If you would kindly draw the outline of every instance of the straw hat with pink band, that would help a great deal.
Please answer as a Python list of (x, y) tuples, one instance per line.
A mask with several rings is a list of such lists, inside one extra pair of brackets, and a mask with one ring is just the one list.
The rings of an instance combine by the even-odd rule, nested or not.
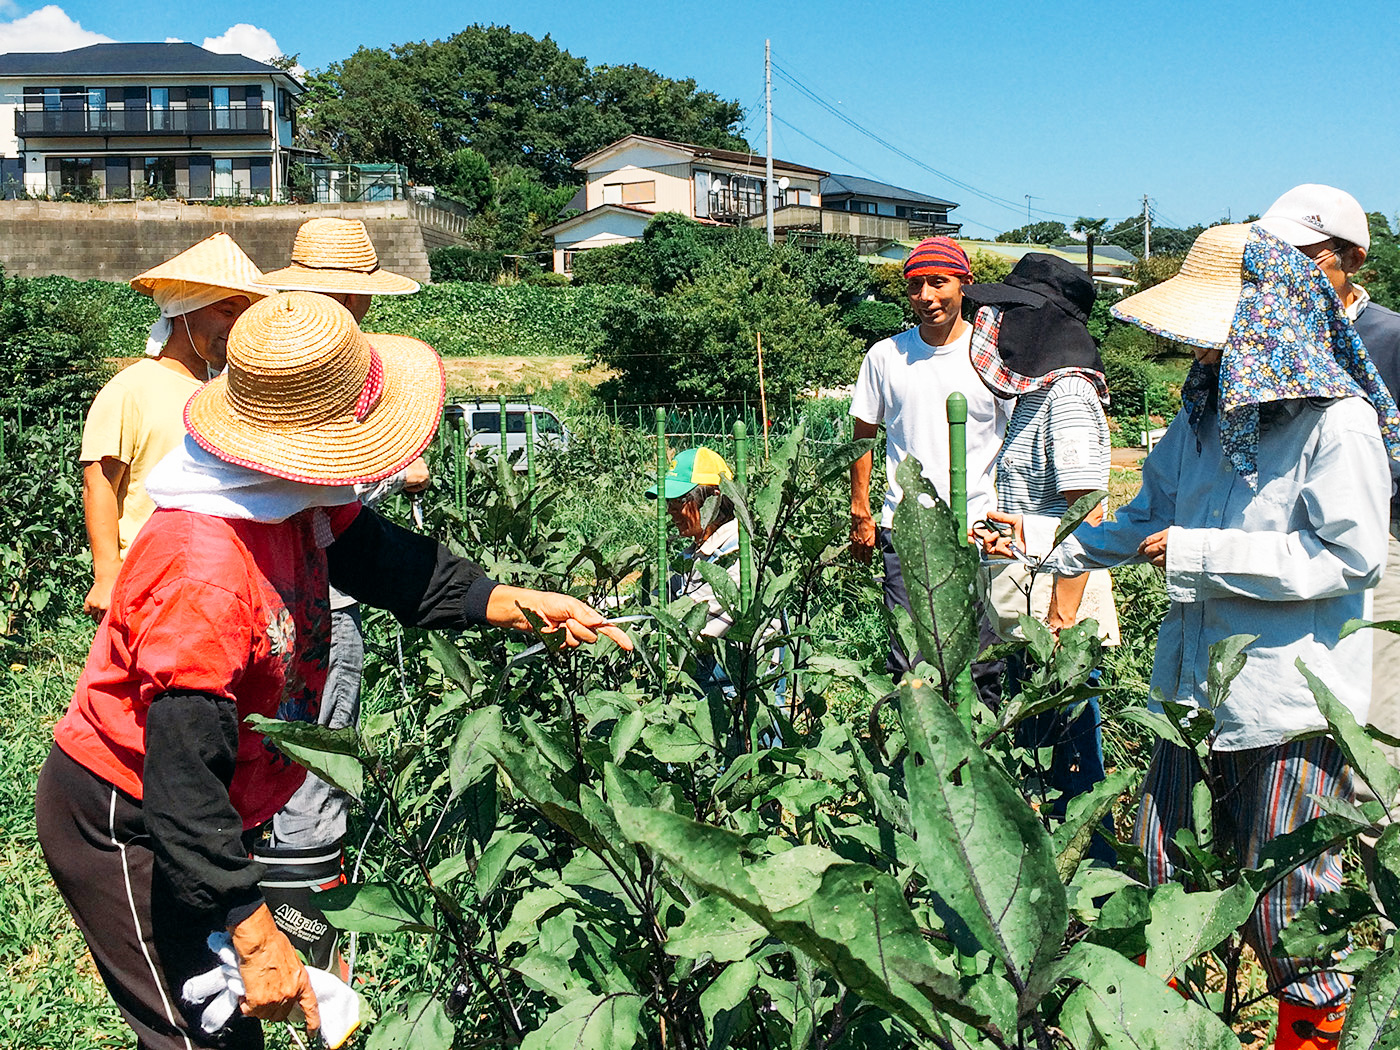
[(430, 346), (410, 337), (363, 334), (346, 309), (324, 295), (295, 291), (270, 296), (245, 311), (229, 333), (226, 372), (199, 390), (185, 406), (185, 426), (196, 442), (217, 458), (285, 479), (316, 485), (346, 485), (372, 482), (396, 473), (422, 453), (436, 431), (446, 390), (442, 362)]
[(314, 218), (302, 224), (296, 235), (290, 266), (263, 274), (259, 280), (264, 287), (357, 295), (403, 295), (418, 292), (420, 285), (408, 277), (380, 268), (377, 253), (362, 221), (331, 218)]
[(262, 272), (227, 233), (219, 232), (197, 243), (185, 251), (132, 279), (130, 285), (134, 290), (153, 297), (161, 311), (160, 318), (151, 326), (145, 349), (147, 356), (158, 357), (173, 332), (172, 319), (232, 297), (242, 295), (255, 303), (269, 294), (269, 288), (259, 283)]

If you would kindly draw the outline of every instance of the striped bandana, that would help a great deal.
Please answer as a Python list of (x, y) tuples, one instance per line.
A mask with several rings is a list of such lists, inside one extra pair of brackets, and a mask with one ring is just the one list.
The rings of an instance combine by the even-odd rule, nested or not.
[(954, 241), (944, 235), (924, 239), (912, 251), (904, 266), (904, 276), (908, 278), (944, 274), (971, 280), (972, 275), (968, 258), (963, 249)]
[(1066, 367), (1052, 370), (1040, 376), (1028, 377), (1013, 371), (1003, 363), (997, 345), (1002, 312), (997, 306), (984, 305), (976, 312), (971, 339), (971, 360), (982, 381), (993, 393), (1005, 398), (1017, 397), (1036, 390), (1047, 389), (1060, 378), (1073, 375), (1081, 376), (1094, 386), (1103, 405), (1107, 408), (1110, 399), (1105, 377), (1101, 372), (1079, 367)]

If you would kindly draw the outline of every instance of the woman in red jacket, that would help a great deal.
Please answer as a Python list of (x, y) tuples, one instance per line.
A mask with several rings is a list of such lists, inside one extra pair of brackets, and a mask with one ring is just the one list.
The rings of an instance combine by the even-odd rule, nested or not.
[[(227, 373), (196, 392), (185, 409), (187, 441), (159, 465), (147, 484), (158, 509), (132, 545), (39, 782), (35, 812), (44, 856), (111, 994), (144, 1048), (262, 1047), (261, 1019), (281, 1020), (299, 1004), (315, 1028), (318, 1015), (306, 972), (263, 901), (245, 839), (276, 812), (299, 786), (306, 772), (245, 723), (249, 714), (315, 722), (329, 656), (329, 583), (416, 626), (457, 628), (479, 623), (528, 630), (525, 608), (565, 632), (571, 646), (606, 633), (626, 649), (629, 640), (592, 608), (568, 596), (503, 586), (433, 541), (392, 525), (357, 503), (352, 486), (392, 474), (417, 457), (436, 430), (445, 389), (441, 362), (427, 345), (401, 337), (366, 337), (343, 307), (321, 294), (294, 292), (265, 299), (243, 315), (229, 336)], [(208, 1037), (178, 998), (183, 980), (214, 965), (205, 937), (224, 928), (231, 934), (246, 992), (242, 1018)]]

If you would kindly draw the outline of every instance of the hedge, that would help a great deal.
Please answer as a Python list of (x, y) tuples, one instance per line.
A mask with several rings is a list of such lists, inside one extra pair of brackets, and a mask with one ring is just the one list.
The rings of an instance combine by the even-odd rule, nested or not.
[[(599, 343), (603, 315), (640, 297), (638, 290), (622, 286), (544, 287), (522, 283), (498, 286), (464, 281), (429, 285), (413, 296), (376, 298), (364, 322), (365, 330), (410, 335), (431, 344), (444, 356), (537, 355), (588, 355)], [(93, 280), (81, 282), (58, 275), (23, 279), (34, 296), (65, 305), (71, 311), (89, 310), (102, 320), (98, 334), (104, 356), (129, 357), (141, 355), (148, 328), (158, 315), (152, 300), (119, 283)]]
[(602, 316), (640, 298), (644, 294), (630, 287), (611, 285), (557, 288), (535, 286), (523, 283), (499, 286), (470, 282), (450, 282), (429, 286), (413, 296), (377, 298), (363, 323), (366, 330), (409, 335), (429, 343), (445, 356), (533, 355), (587, 355), (600, 343)]

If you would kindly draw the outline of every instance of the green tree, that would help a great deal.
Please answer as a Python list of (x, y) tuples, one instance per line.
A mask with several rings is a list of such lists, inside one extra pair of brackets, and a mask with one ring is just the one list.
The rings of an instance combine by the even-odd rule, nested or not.
[(412, 178), (426, 182), (450, 182), (452, 156), (463, 147), (475, 150), (496, 170), (512, 166), (531, 169), (547, 187), (575, 182), (574, 162), (630, 132), (725, 148), (744, 148), (741, 106), (699, 89), (693, 80), (672, 80), (638, 66), (594, 67), (559, 47), (549, 35), (540, 39), (504, 26), (472, 25), (446, 39), (405, 43), (389, 49), (365, 49), (309, 78), (305, 121), (316, 144), (335, 159), (366, 162), (396, 161), (407, 165)]
[(997, 235), (995, 241), (1006, 243), (1036, 244), (1052, 246), (1071, 243), (1065, 223), (1047, 220), (1033, 223), (1010, 230)]
[(448, 178), (438, 187), (440, 191), (474, 211), (480, 211), (493, 204), (496, 193), (496, 186), (489, 163), (483, 155), (471, 148), (463, 148), (454, 152), (447, 161)]
[(302, 98), (305, 126), (312, 142), (333, 159), (350, 162), (393, 162), (406, 165), (413, 180), (429, 181), (440, 171), (449, 152), (431, 109), (425, 106), (419, 91), (396, 56), (380, 48), (361, 48), (348, 58), (309, 79), (307, 95)]
[(799, 394), (813, 385), (833, 385), (853, 378), (864, 346), (838, 321), (836, 306), (818, 303), (807, 280), (785, 267), (778, 253), (749, 267), (706, 268), (665, 295), (650, 294), (603, 317), (603, 340), (593, 358), (618, 374), (598, 391), (602, 397), (653, 403), (698, 400), (736, 401), (758, 389), (757, 337), (762, 334), (766, 388), (771, 400)]
[(1368, 213), (1371, 241), (1365, 264), (1357, 275), (1357, 281), (1365, 287), (1375, 302), (1392, 309), (1400, 308), (1400, 241), (1383, 212)]

